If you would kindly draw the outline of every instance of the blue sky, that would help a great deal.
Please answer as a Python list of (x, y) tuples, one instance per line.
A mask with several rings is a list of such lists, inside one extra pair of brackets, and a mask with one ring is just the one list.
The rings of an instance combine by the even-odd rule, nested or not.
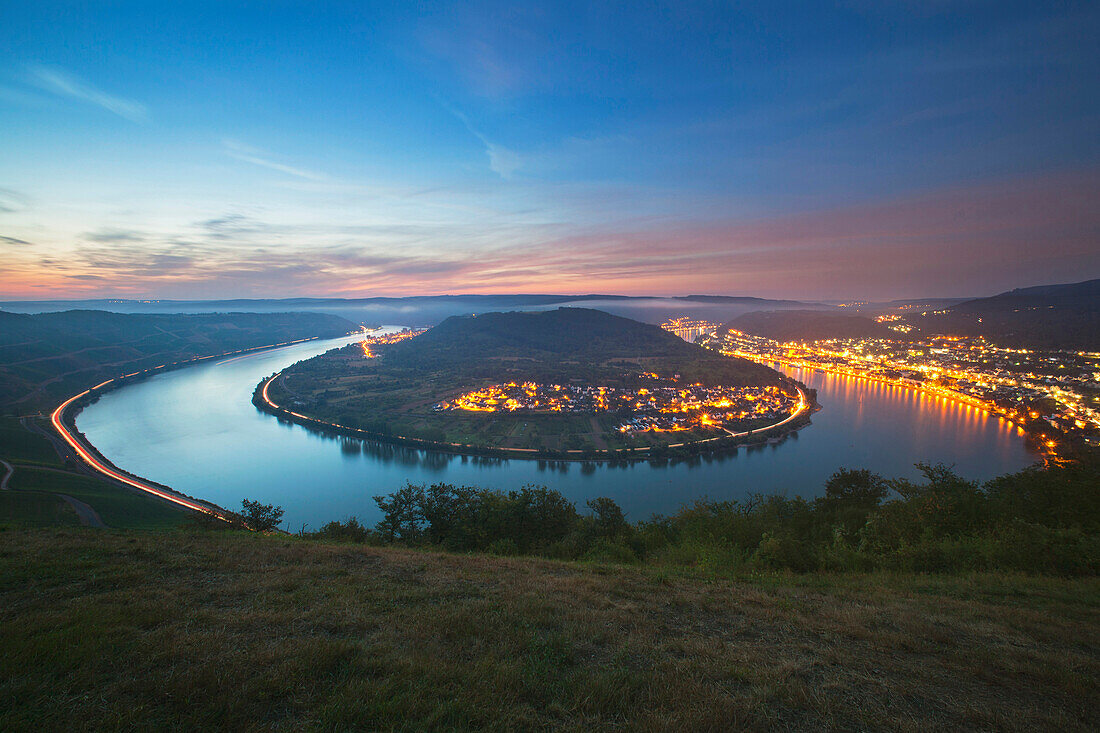
[(489, 292), (721, 293), (816, 299), (985, 294), (1013, 287), (1100, 276), (1100, 62), (1100, 10), (1092, 3), (932, 2), (591, 4), (167, 3), (2, 3), (0, 11), (0, 297), (261, 297)]

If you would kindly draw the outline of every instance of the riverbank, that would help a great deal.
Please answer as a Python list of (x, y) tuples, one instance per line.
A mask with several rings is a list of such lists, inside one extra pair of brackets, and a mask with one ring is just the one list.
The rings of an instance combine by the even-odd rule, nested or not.
[(784, 419), (761, 428), (693, 441), (662, 446), (647, 446), (618, 449), (577, 449), (557, 450), (505, 447), (444, 442), (371, 431), (326, 421), (290, 410), (276, 403), (270, 393), (270, 388), (283, 375), (281, 371), (262, 380), (253, 391), (252, 403), (258, 408), (281, 419), (324, 433), (463, 456), (480, 456), (509, 459), (593, 462), (623, 462), (665, 460), (694, 457), (707, 453), (735, 452), (738, 448), (778, 442), (809, 424), (811, 415), (821, 409), (814, 392), (794, 380), (789, 380), (800, 396), (795, 411)]
[(953, 401), (976, 409), (1018, 428), (1026, 437), (1030, 448), (1042, 457), (1044, 462), (1059, 463), (1070, 457), (1063, 453), (1064, 447), (1049, 439), (1042, 428), (1036, 430), (1019, 419), (1018, 415), (999, 406), (947, 387), (904, 379), (893, 379), (880, 375), (851, 372), (821, 364), (795, 359), (785, 359), (775, 356), (763, 357), (747, 352), (737, 351), (730, 354), (772, 367), (777, 365), (794, 369), (816, 371), (862, 382), (876, 383)]
[(1097, 580), (995, 574), (936, 576), (905, 574), (768, 574), (734, 579), (688, 571), (360, 547), (230, 533), (151, 534), (59, 530), (0, 532), (0, 594), (6, 611), (0, 623), (0, 726), (5, 729), (170, 727), (256, 729), (562, 729), (567, 730), (892, 729), (1095, 730), (1100, 724), (1095, 702), (1100, 668)]
[(61, 442), (55, 442), (55, 447), (64, 457), (84, 466), (112, 483), (131, 490), (136, 490), (181, 508), (229, 522), (238, 520), (236, 515), (212, 502), (196, 498), (118, 468), (87, 440), (76, 426), (75, 420), (82, 410), (108, 392), (146, 379), (154, 375), (209, 361), (228, 358), (229, 361), (256, 353), (317, 340), (318, 336), (260, 346), (168, 363), (106, 380), (65, 400), (50, 414), (50, 427)]

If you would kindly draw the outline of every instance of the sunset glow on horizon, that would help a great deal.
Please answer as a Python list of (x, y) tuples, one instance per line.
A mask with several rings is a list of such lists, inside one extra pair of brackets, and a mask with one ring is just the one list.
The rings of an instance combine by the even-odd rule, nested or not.
[(1026, 3), (824, 8), (677, 4), (643, 10), (482, 3), (420, 8), (402, 3), (87, 5), (48, 1), (10, 5), (3, 11), (0, 86), (0, 300), (73, 298), (198, 299), (511, 293), (674, 295), (700, 293), (814, 300), (978, 296), (1036, 284), (1100, 277), (1100, 88), (1096, 86), (1100, 9), (1082, 1), (1047, 7)]

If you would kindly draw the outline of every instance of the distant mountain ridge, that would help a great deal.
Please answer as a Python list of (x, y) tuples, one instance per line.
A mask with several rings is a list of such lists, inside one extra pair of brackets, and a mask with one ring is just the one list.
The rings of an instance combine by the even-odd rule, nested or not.
[(966, 301), (957, 305), (955, 309), (968, 311), (989, 310), (998, 308), (1007, 309), (1037, 306), (1053, 306), (1085, 311), (1100, 311), (1100, 278), (1076, 283), (1037, 286), (1015, 289), (993, 296)]
[(844, 338), (898, 338), (899, 334), (869, 318), (857, 314), (798, 310), (781, 311), (758, 311), (745, 314), (723, 325), (722, 331), (734, 330), (783, 342)]
[(240, 299), (209, 301), (164, 300), (24, 301), (0, 302), (0, 308), (12, 312), (43, 312), (76, 308), (126, 312), (192, 312), (196, 313), (234, 311), (265, 312), (302, 311), (328, 313), (364, 322), (419, 326), (436, 325), (451, 316), (514, 310), (547, 310), (562, 306), (597, 308), (610, 313), (649, 323), (660, 323), (666, 319), (683, 316), (721, 322), (751, 310), (798, 308), (827, 309), (832, 307), (823, 304), (740, 296), (720, 296), (698, 295), (660, 297), (593, 294), (570, 295), (532, 294), (506, 294), (490, 295), (467, 294), (432, 296), (341, 298)]
[(132, 314), (77, 310), (33, 315), (0, 312), (0, 407), (22, 411), (53, 407), (55, 403), (102, 380), (165, 363), (277, 343), (316, 337), (336, 337), (359, 329), (358, 324), (331, 314), (309, 313)]
[(912, 319), (925, 333), (943, 332), (959, 335), (982, 336), (1001, 345), (1013, 347), (1029, 347), (1096, 351), (1100, 350), (1100, 278), (1077, 283), (1048, 285), (1017, 289), (986, 298), (970, 300), (947, 309), (947, 313), (917, 316)]

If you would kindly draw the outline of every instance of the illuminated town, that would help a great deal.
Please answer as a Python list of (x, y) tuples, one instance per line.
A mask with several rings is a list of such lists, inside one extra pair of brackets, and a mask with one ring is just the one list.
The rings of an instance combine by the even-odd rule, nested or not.
[(745, 387), (706, 387), (700, 384), (682, 385), (673, 379), (661, 379), (654, 374), (641, 375), (653, 381), (654, 385), (635, 389), (595, 386), (524, 383), (499, 384), (468, 392), (435, 406), (436, 411), (461, 410), (473, 412), (618, 413), (624, 421), (615, 428), (622, 433), (678, 431), (696, 429), (717, 429), (731, 432), (733, 427), (754, 420), (769, 420), (788, 415), (797, 409), (800, 401), (777, 386)]
[[(725, 334), (707, 339), (703, 345), (726, 354), (768, 363), (821, 370), (918, 389), (965, 402), (1012, 421), (1025, 428), (1045, 454), (1055, 457), (1061, 444), (1078, 440), (1095, 446), (1100, 432), (1100, 353), (999, 348), (980, 337), (935, 336), (909, 341), (878, 339), (840, 339), (784, 343), (732, 330)], [(893, 327), (905, 325), (888, 318), (879, 320)]]
[(406, 328), (400, 332), (369, 337), (359, 343), (366, 358), (374, 358), (378, 355), (371, 350), (371, 346), (380, 346), (394, 344), (422, 334), (427, 329), (410, 329)]
[(694, 342), (697, 337), (704, 334), (716, 332), (721, 326), (721, 324), (703, 320), (695, 320), (685, 317), (681, 317), (668, 320), (661, 324), (661, 328), (672, 333), (689, 342)]

